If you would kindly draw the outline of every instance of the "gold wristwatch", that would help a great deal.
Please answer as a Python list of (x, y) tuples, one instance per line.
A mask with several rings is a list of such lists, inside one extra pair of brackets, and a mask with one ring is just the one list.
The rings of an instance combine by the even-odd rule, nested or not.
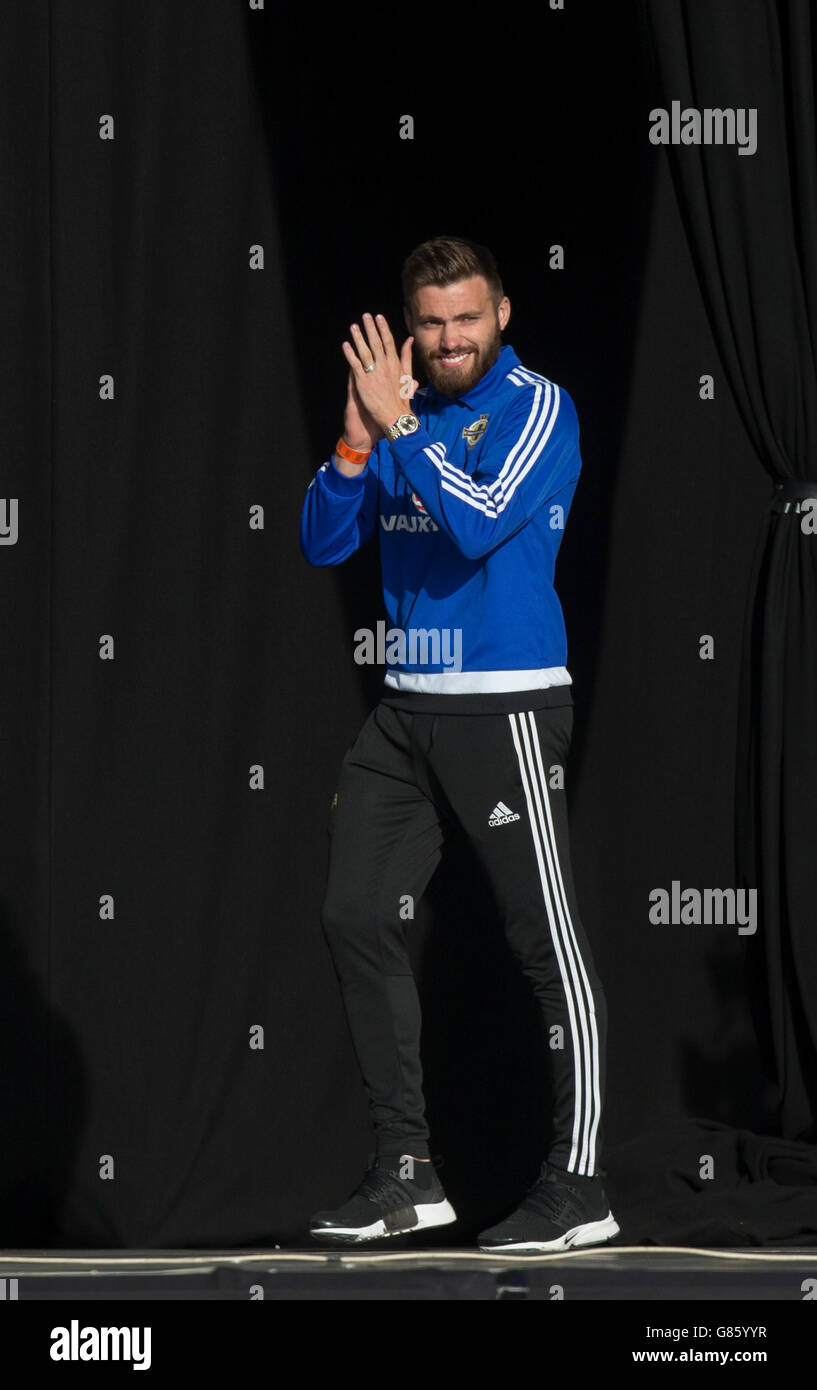
[(409, 413), (400, 416), (393, 425), (385, 431), (386, 436), (391, 442), (402, 436), (411, 434), (420, 428), (421, 422), (414, 414)]

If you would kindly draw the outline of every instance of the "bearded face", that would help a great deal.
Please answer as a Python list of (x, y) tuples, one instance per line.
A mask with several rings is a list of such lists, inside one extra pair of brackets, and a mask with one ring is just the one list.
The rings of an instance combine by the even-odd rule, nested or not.
[(487, 281), (483, 276), (474, 276), (446, 286), (426, 286), (414, 292), (409, 330), (414, 336), (413, 350), (417, 367), (441, 394), (454, 397), (464, 394), (474, 386), (496, 362), (502, 347), (501, 334), (510, 316), (510, 304), (506, 297), (495, 307)]

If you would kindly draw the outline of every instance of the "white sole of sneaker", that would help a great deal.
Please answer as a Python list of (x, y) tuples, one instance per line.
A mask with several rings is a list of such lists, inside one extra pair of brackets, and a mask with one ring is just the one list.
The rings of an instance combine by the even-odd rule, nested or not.
[(497, 1254), (525, 1252), (534, 1253), (544, 1253), (591, 1245), (609, 1240), (619, 1234), (620, 1229), (611, 1212), (604, 1220), (585, 1224), (572, 1229), (550, 1242), (522, 1241), (510, 1244), (480, 1245), (480, 1250)]
[(418, 1219), (414, 1225), (394, 1230), (387, 1230), (382, 1219), (365, 1228), (347, 1228), (339, 1227), (310, 1229), (310, 1234), (317, 1239), (329, 1239), (336, 1238), (355, 1243), (382, 1237), (395, 1236), (414, 1232), (418, 1230), (452, 1223), (457, 1219), (455, 1211), (449, 1202), (445, 1201), (432, 1204), (420, 1204), (415, 1207)]

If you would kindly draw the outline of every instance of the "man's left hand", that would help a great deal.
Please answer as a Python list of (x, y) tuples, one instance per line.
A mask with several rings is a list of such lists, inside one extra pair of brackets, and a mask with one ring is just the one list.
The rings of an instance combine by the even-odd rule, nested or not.
[[(351, 325), (354, 346), (345, 340), (341, 346), (354, 375), (356, 388), (363, 404), (376, 423), (384, 432), (394, 424), (398, 417), (409, 412), (409, 400), (418, 387), (412, 377), (411, 360), (412, 336), (406, 338), (398, 358), (393, 338), (385, 318), (365, 313), (363, 319), (366, 337), (356, 323)], [(412, 379), (410, 388), (406, 396), (406, 378)], [(373, 362), (375, 370), (365, 371)]]

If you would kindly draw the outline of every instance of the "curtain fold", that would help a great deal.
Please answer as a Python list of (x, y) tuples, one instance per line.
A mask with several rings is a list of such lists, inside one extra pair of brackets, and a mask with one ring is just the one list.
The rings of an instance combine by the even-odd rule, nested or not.
[(746, 471), (759, 463), (770, 475), (770, 510), (761, 517), (747, 591), (736, 744), (735, 843), (737, 885), (757, 889), (759, 929), (749, 948), (759, 1038), (776, 1086), (781, 1134), (786, 1138), (817, 1141), (817, 534), (810, 534), (809, 496), (817, 497), (817, 144), (814, 106), (815, 20), (808, 0), (645, 0), (643, 12), (653, 65), (657, 105), (669, 111), (674, 100), (684, 109), (756, 110), (757, 149), (740, 154), (738, 144), (667, 144), (674, 186), (721, 361), (757, 459), (735, 459), (735, 468)]

